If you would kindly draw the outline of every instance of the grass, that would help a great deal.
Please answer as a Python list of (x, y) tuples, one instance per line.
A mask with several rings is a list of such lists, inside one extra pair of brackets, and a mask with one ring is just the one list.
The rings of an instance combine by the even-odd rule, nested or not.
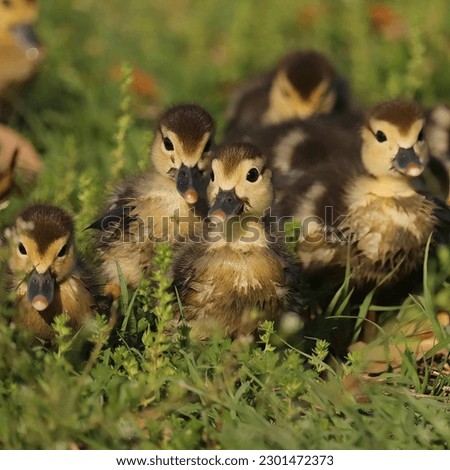
[[(449, 449), (450, 441), (449, 376), (432, 374), (444, 364), (437, 359), (433, 369), (430, 357), (417, 362), (410, 349), (404, 349), (402, 367), (388, 369), (377, 381), (359, 381), (365, 355), (356, 351), (339, 363), (332, 359), (324, 332), (346, 333), (348, 283), (344, 283), (325, 317), (314, 332), (311, 349), (302, 344), (287, 344), (270, 322), (262, 324), (258, 347), (216, 339), (202, 346), (190, 343), (187, 329), (181, 326), (173, 337), (166, 334), (175, 299), (166, 292), (170, 250), (161, 244), (158, 255), (158, 272), (122, 300), (122, 313), (114, 326), (101, 316), (73, 337), (62, 316), (54, 324), (59, 336), (54, 349), (30, 345), (27, 336), (9, 325), (8, 319), (15, 313), (0, 301), (0, 448), (7, 449), (241, 449)], [(44, 200), (60, 204), (75, 215), (79, 248), (93, 260), (92, 239), (83, 229), (94, 219), (115, 180), (149, 166), (148, 152), (155, 112), (179, 101), (199, 102), (217, 118), (220, 139), (228, 93), (244, 78), (265, 68), (289, 49), (312, 46), (331, 54), (338, 68), (350, 79), (355, 97), (365, 106), (393, 96), (415, 98), (425, 106), (448, 99), (450, 19), (445, 1), (403, 0), (390, 2), (406, 26), (396, 40), (372, 27), (367, 15), (376, 2), (358, 0), (318, 1), (209, 1), (181, 0), (147, 2), (110, 0), (106, 6), (94, 0), (69, 0), (65, 2), (42, 1), (39, 31), (49, 55), (38, 77), (23, 93), (9, 122), (32, 140), (45, 158), (46, 170), (24, 200), (15, 199), (1, 217), (0, 225), (4, 227), (15, 213), (31, 201)], [(450, 249), (443, 248), (426, 263), (427, 280), (423, 294), (381, 313), (385, 326), (378, 342), (384, 347), (403, 342), (402, 321), (434, 319), (435, 312), (450, 305)], [(155, 85), (146, 97), (130, 92), (130, 68), (139, 68), (154, 78)], [(449, 344), (449, 332), (432, 325), (441, 343), (430, 354)], [(122, 79), (112, 78), (116, 69), (123, 70)], [(368, 305), (363, 304), (359, 314), (364, 318)]]

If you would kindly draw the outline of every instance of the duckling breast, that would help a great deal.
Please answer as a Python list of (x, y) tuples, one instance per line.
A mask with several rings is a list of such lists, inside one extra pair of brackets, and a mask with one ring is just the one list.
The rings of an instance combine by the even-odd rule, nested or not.
[(379, 282), (392, 271), (397, 268), (394, 278), (409, 273), (422, 262), (426, 243), (434, 228), (435, 220), (433, 214), (434, 204), (417, 194), (410, 197), (396, 199), (392, 198), (374, 198), (366, 205), (351, 208), (342, 228), (347, 234), (352, 247), (351, 262), (357, 273), (355, 278), (361, 282), (372, 281)]
[(261, 318), (272, 318), (283, 308), (288, 296), (288, 291), (285, 278), (283, 261), (267, 248), (236, 250), (229, 246), (219, 247), (211, 246), (206, 249), (205, 254), (194, 261), (193, 269), (194, 275), (187, 288), (182, 291), (181, 299), (187, 320), (193, 320), (198, 323), (213, 320), (227, 335), (250, 334), (256, 327)]

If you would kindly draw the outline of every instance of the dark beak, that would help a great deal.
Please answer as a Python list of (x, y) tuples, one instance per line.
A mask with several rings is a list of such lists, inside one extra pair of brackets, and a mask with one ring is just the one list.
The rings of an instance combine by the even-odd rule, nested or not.
[(237, 196), (234, 189), (226, 191), (219, 190), (213, 205), (210, 209), (208, 213), (209, 218), (215, 217), (220, 219), (224, 221), (231, 217), (232, 217), (241, 213), (244, 207), (244, 202), (239, 198)]
[(193, 167), (189, 167), (183, 164), (182, 165), (176, 174), (176, 187), (181, 196), (185, 199), (188, 204), (194, 204), (198, 201), (199, 197), (199, 192), (202, 192), (203, 180), (202, 175), (197, 166)]
[(15, 38), (21, 47), (22, 47), (26, 50), (33, 48), (40, 49), (42, 45), (36, 33), (32, 24), (17, 24), (12, 27), (11, 30)]
[(42, 274), (39, 273), (34, 269), (28, 278), (27, 285), (27, 289), (28, 299), (36, 310), (41, 311), (45, 310), (53, 300), (54, 294), (54, 288), (55, 280), (48, 270)]
[(424, 166), (417, 155), (412, 148), (404, 149), (406, 148), (400, 148), (398, 152), (393, 161), (393, 165), (396, 170), (405, 175), (413, 177), (420, 175), (424, 171)]

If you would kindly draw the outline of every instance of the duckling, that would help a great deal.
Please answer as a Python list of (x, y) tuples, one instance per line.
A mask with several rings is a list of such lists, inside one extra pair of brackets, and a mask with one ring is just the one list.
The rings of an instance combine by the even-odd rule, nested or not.
[(332, 64), (324, 54), (314, 50), (299, 50), (287, 55), (280, 60), (275, 68), (252, 80), (237, 90), (232, 97), (227, 110), (228, 126), (226, 130), (227, 139), (235, 133), (240, 130), (255, 126), (274, 124), (295, 118), (305, 119), (317, 115), (324, 115), (332, 113), (339, 113), (350, 108), (350, 103), (348, 87), (346, 82), (343, 78), (338, 76)]
[(183, 313), (191, 329), (191, 337), (195, 340), (204, 340), (217, 331), (235, 338), (252, 334), (261, 319), (276, 319), (283, 311), (298, 310), (300, 276), (299, 267), (279, 242), (275, 233), (269, 233), (269, 228), (264, 218), (264, 213), (272, 204), (272, 195), (271, 171), (267, 166), (265, 158), (254, 146), (246, 143), (222, 146), (212, 162), (211, 180), (208, 190), (208, 199), (211, 206), (208, 215), (210, 222), (206, 225), (202, 238), (176, 245), (172, 271), (175, 287), (179, 293)]
[(33, 28), (33, 24), (36, 22), (38, 13), (38, 2), (35, 0), (0, 0), (0, 97), (12, 86), (18, 85), (23, 83), (33, 76), (39, 63), (43, 58), (43, 50)]
[(450, 203), (450, 107), (443, 105), (435, 105), (427, 114), (426, 118), (425, 135), (430, 151), (430, 165), (432, 173), (439, 183), (441, 194), (442, 192), (449, 205)]
[(159, 241), (172, 242), (185, 238), (190, 232), (201, 228), (201, 217), (206, 211), (206, 189), (211, 156), (210, 150), (215, 130), (214, 121), (208, 112), (199, 106), (191, 104), (181, 104), (168, 109), (162, 116), (157, 127), (151, 153), (154, 169), (138, 175), (118, 186), (109, 202), (109, 208), (104, 215), (89, 227), (98, 229), (97, 244), (102, 262), (102, 269), (108, 283), (107, 293), (116, 299), (120, 294), (120, 285), (117, 264), (119, 265), (128, 286), (136, 289), (141, 278), (152, 270), (153, 246)]
[(298, 180), (290, 195), (280, 202), (278, 209), (283, 215), (290, 215), (303, 222), (303, 233), (298, 245), (298, 254), (305, 269), (310, 272), (335, 266), (344, 268), (349, 257), (355, 286), (374, 286), (384, 280), (386, 285), (392, 285), (421, 269), (427, 240), (439, 224), (441, 213), (448, 219), (448, 207), (434, 199), (420, 194), (414, 189), (413, 180), (423, 172), (428, 159), (428, 149), (424, 137), (424, 114), (414, 102), (399, 100), (391, 100), (380, 104), (372, 109), (361, 131), (362, 142), (360, 160), (346, 156), (324, 164)]
[(55, 316), (65, 312), (70, 318), (70, 326), (78, 330), (93, 313), (95, 302), (94, 295), (91, 290), (93, 285), (91, 276), (79, 262), (75, 253), (74, 240), (74, 228), (72, 218), (62, 209), (56, 206), (39, 204), (27, 208), (17, 217), (10, 229), (5, 232), (5, 237), (9, 247), (9, 258), (7, 264), (9, 289), (14, 293), (17, 310), (16, 323), (42, 340), (50, 341), (55, 337), (51, 325)]

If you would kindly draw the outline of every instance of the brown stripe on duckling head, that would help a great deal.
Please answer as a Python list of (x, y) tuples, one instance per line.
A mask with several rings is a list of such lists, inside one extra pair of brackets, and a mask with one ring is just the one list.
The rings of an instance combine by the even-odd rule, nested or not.
[(414, 123), (418, 120), (424, 118), (423, 112), (415, 102), (411, 101), (398, 99), (399, 100), (392, 100), (383, 102), (374, 107), (369, 114), (367, 121), (374, 119), (386, 121), (396, 126), (401, 134), (406, 134)]
[(240, 163), (246, 160), (261, 159), (263, 157), (259, 149), (258, 149), (253, 145), (247, 142), (243, 142), (224, 146), (218, 149), (215, 158), (221, 161), (223, 170), (225, 176), (232, 175)]
[(279, 66), (279, 70), (284, 70), (288, 79), (304, 99), (308, 98), (321, 82), (326, 81), (331, 81), (335, 76), (335, 72), (334, 68), (327, 58), (322, 54), (313, 50), (306, 50), (292, 53), (285, 57), (281, 62)]
[(181, 104), (170, 108), (163, 114), (160, 120), (159, 128), (165, 127), (176, 134), (183, 143), (184, 150), (187, 152), (194, 152), (202, 139), (206, 133), (214, 134), (215, 130), (215, 125), (213, 119), (209, 113), (201, 107), (193, 104)]
[(52, 242), (68, 234), (71, 239), (74, 230), (73, 221), (69, 214), (59, 207), (43, 204), (38, 204), (28, 208), (19, 215), (16, 220), (16, 225), (19, 221), (23, 221), (26, 225), (30, 224), (30, 227), (27, 226), (25, 230), (29, 232), (30, 237), (35, 241), (39, 251), (43, 254)]

